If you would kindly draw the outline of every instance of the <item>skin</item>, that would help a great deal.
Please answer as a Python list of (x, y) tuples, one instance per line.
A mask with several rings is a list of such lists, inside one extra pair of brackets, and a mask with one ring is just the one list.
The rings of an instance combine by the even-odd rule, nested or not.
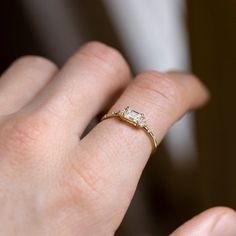
[[(160, 143), (168, 130), (176, 121), (188, 111), (200, 107), (208, 100), (208, 92), (202, 83), (193, 75), (176, 72), (168, 73), (161, 73), (154, 71), (142, 72), (133, 81), (129, 67), (123, 57), (116, 50), (98, 42), (92, 42), (86, 44), (75, 53), (59, 71), (56, 65), (47, 59), (35, 56), (27, 56), (16, 60), (1, 77), (0, 82), (0, 201), (1, 208), (0, 215), (0, 235), (45, 235), (65, 235), (108, 236), (113, 235), (119, 226), (126, 212), (134, 193), (141, 174), (151, 153), (152, 147), (150, 140), (142, 130), (138, 130), (115, 119), (110, 119), (100, 122), (85, 136), (80, 138), (91, 119), (103, 111), (116, 111), (129, 105), (136, 110), (144, 113), (150, 126)], [(207, 211), (197, 216), (182, 226), (172, 234), (173, 236), (194, 235), (236, 235), (236, 213), (232, 210), (221, 206)]]

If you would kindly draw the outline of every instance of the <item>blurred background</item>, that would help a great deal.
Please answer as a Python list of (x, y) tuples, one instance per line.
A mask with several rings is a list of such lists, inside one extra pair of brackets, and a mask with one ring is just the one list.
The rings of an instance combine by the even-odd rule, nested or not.
[(20, 1), (1, 1), (0, 27), (1, 31), (0, 44), (0, 71), (3, 72), (13, 60), (23, 55), (30, 54), (40, 55), (51, 59), (60, 65), (83, 43), (90, 40), (98, 40), (117, 48), (123, 53), (130, 64), (134, 74), (144, 70), (153, 69), (162, 71), (171, 70), (179, 70), (192, 71), (198, 75), (210, 89), (212, 96), (211, 102), (207, 106), (196, 113), (187, 115), (172, 128), (156, 154), (152, 156), (144, 172), (133, 200), (123, 222), (116, 235), (121, 236), (138, 236), (167, 235), (178, 226), (196, 214), (210, 207), (221, 205), (228, 206), (236, 209), (236, 142), (235, 138), (236, 128), (236, 114), (235, 110), (236, 94), (235, 68), (236, 64), (236, 2), (232, 0), (219, 1), (215, 0), (116, 0), (18, 0)]

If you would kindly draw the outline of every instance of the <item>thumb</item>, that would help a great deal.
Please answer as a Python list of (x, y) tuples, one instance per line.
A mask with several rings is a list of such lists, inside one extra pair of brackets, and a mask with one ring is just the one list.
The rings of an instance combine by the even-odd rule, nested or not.
[(170, 235), (173, 236), (223, 236), (221, 235), (228, 236), (236, 236), (236, 212), (233, 210), (229, 208), (223, 207), (216, 207), (211, 209), (210, 209), (196, 216), (181, 226), (175, 231)]

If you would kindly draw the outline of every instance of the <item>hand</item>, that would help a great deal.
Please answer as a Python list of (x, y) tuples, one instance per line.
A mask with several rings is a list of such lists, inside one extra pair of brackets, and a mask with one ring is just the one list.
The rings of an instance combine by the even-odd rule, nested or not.
[[(100, 43), (88, 43), (79, 50), (60, 70), (51, 62), (44, 58), (28, 56), (17, 60), (2, 76), (0, 84), (0, 235), (8, 236), (14, 235), (78, 235), (95, 236), (113, 235), (122, 220), (131, 200), (143, 169), (151, 152), (152, 146), (148, 136), (143, 132), (115, 119), (104, 120), (97, 125), (83, 139), (81, 136), (93, 117), (105, 110), (116, 111), (129, 105), (145, 114), (149, 124), (160, 143), (170, 126), (189, 110), (199, 107), (207, 101), (208, 95), (207, 90), (194, 76), (180, 73), (170, 73), (146, 72), (139, 75), (132, 82), (129, 67), (118, 52)], [(233, 211), (224, 208), (220, 208), (201, 215), (203, 231), (199, 231), (199, 218), (195, 218), (195, 223), (190, 223), (172, 235), (184, 235), (185, 229), (192, 233), (185, 235), (198, 235), (193, 232), (201, 232), (203, 236), (212, 227), (218, 230), (223, 212), (224, 228), (230, 231), (235, 225), (236, 218)], [(210, 221), (208, 215), (213, 215), (214, 220)]]

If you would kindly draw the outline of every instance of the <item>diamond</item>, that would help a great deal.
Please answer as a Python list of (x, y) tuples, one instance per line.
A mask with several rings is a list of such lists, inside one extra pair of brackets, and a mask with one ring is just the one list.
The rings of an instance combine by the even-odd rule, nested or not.
[(145, 125), (144, 115), (143, 114), (131, 109), (132, 108), (127, 107), (123, 113), (123, 117), (128, 120), (132, 122), (133, 123), (142, 127)]

